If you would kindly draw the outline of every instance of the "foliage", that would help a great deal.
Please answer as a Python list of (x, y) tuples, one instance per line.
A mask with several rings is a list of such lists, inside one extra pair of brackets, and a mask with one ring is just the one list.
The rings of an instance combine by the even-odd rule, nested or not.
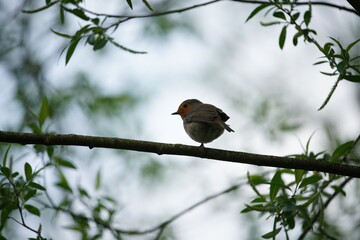
[[(3, 231), (10, 225), (21, 226), (29, 230), (33, 239), (46, 239), (42, 223), (36, 224), (32, 221), (34, 216), (40, 223), (45, 212), (49, 210), (56, 218), (59, 214), (70, 218), (64, 228), (80, 235), (82, 239), (100, 239), (108, 233), (118, 240), (127, 235), (144, 235), (150, 233), (156, 233), (155, 239), (160, 239), (173, 221), (200, 205), (222, 195), (239, 190), (244, 184), (237, 184), (194, 204), (165, 221), (145, 230), (119, 228), (116, 224), (121, 210), (121, 204), (111, 196), (101, 193), (103, 174), (99, 169), (90, 189), (74, 183), (68, 173), (78, 170), (73, 158), (68, 158), (61, 147), (49, 147), (34, 145), (29, 149), (23, 146), (11, 146), (3, 143), (0, 147), (1, 158), (0, 177), (0, 239), (7, 239)], [(330, 238), (342, 237), (341, 233), (332, 233), (334, 228), (324, 216), (329, 203), (339, 196), (347, 196), (344, 186), (352, 179), (339, 176), (302, 170), (287, 170), (279, 169), (272, 173), (248, 174), (247, 181), (254, 194), (253, 198), (242, 211), (242, 213), (257, 212), (273, 220), (272, 228), (261, 234), (264, 239), (283, 239), (282, 233), (286, 239), (290, 239), (290, 234), (296, 227), (301, 229), (300, 239), (304, 239), (309, 232)], [(11, 67), (19, 79), (17, 97), (25, 111), (18, 130), (29, 129), (34, 133), (53, 132), (51, 126), (67, 111), (75, 105), (92, 117), (99, 116), (106, 118), (117, 115), (126, 108), (131, 109), (140, 98), (128, 92), (112, 95), (104, 94), (98, 86), (92, 84), (82, 75), (71, 85), (54, 94), (50, 94), (51, 90), (41, 79), (43, 69), (40, 63), (31, 58), (31, 52), (22, 58), (22, 66)], [(250, 14), (247, 21), (266, 10), (273, 20), (269, 22), (260, 22), (264, 26), (282, 25), (278, 41), (280, 49), (284, 49), (290, 26), (296, 30), (292, 38), (293, 45), (297, 46), (300, 39), (317, 47), (322, 59), (314, 65), (326, 64), (333, 70), (322, 74), (338, 78), (320, 110), (328, 103), (339, 82), (346, 81), (356, 84), (360, 83), (359, 56), (353, 56), (355, 46), (359, 46), (360, 38), (346, 45), (337, 39), (330, 37), (328, 42), (321, 44), (316, 39), (317, 31), (311, 27), (313, 5), (309, 2), (307, 10), (303, 12), (298, 9), (297, 1), (283, 0), (270, 0), (259, 5)], [(192, 7), (161, 12), (155, 12), (153, 5), (145, 0), (141, 4), (151, 13), (147, 15), (109, 15), (90, 11), (83, 7), (83, 0), (46, 0), (44, 6), (31, 10), (23, 10), (24, 14), (34, 14), (57, 6), (60, 24), (65, 24), (67, 18), (74, 18), (80, 20), (81, 26), (75, 33), (70, 34), (51, 28), (52, 33), (69, 41), (67, 47), (63, 49), (67, 65), (81, 42), (91, 46), (94, 51), (102, 49), (109, 43), (123, 50), (133, 53), (146, 53), (143, 51), (133, 50), (117, 42), (111, 35), (111, 31), (116, 31), (123, 23), (136, 18), (156, 18), (155, 22), (159, 25), (159, 35), (163, 31), (170, 31), (176, 23), (166, 19), (165, 15), (192, 9)], [(315, 153), (309, 150), (310, 138), (306, 145), (302, 154), (294, 154), (295, 157), (342, 163), (359, 163), (354, 152), (359, 143), (359, 138), (339, 144), (332, 153), (328, 152)], [(160, 175), (162, 165), (155, 162), (145, 164), (142, 170), (146, 176)], [(23, 160), (17, 153), (25, 149), (35, 155), (37, 159), (41, 159), (41, 164)], [(62, 193), (60, 198), (54, 198), (50, 191), (51, 187)], [(29, 91), (27, 81), (35, 83), (36, 93)], [(133, 0), (123, 1), (131, 10), (135, 8)], [(54, 183), (49, 183), (45, 173), (50, 173), (54, 178)], [(297, 128), (296, 124), (287, 128)], [(116, 19), (110, 24), (109, 19)]]

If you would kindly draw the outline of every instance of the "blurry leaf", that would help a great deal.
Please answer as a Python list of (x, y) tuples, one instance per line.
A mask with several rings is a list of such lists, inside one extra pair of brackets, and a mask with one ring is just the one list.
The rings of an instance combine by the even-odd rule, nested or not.
[(64, 8), (63, 9), (62, 5), (60, 5), (59, 9), (60, 13), (59, 11), (60, 21), (60, 23), (63, 24), (65, 23), (65, 19)]
[(280, 49), (283, 49), (286, 38), (287, 25), (286, 27), (285, 25), (282, 29), (282, 30), (279, 37), (279, 43)]
[(46, 97), (44, 97), (42, 103), (38, 116), (38, 119), (40, 127), (40, 129), (49, 115), (49, 108), (48, 101)]
[(34, 182), (30, 182), (29, 185), (31, 187), (42, 191), (46, 191), (46, 188), (39, 184)]
[(297, 185), (299, 184), (302, 179), (303, 175), (304, 175), (305, 171), (300, 169), (295, 169), (295, 181)]
[(270, 183), (270, 191), (269, 196), (271, 201), (273, 201), (276, 197), (278, 193), (278, 192), (283, 185), (284, 187), (284, 183), (281, 177), (281, 172), (279, 171), (277, 171), (274, 175)]
[(280, 234), (280, 232), (282, 228), (278, 228), (261, 236), (262, 238), (267, 239), (274, 238), (279, 232)]
[(31, 180), (32, 176), (32, 168), (30, 164), (26, 162), (24, 166), (24, 170), (26, 178), (27, 181)]
[(79, 9), (76, 9), (62, 8), (66, 11), (73, 14), (82, 19), (87, 21), (91, 19), (85, 14), (83, 10)]
[(338, 146), (333, 153), (330, 160), (332, 162), (339, 162), (340, 158), (340, 157), (345, 156), (347, 155), (349, 151), (352, 147), (354, 143), (354, 141), (349, 141), (345, 143)]
[(96, 176), (95, 185), (95, 189), (98, 190), (100, 189), (101, 185), (101, 170), (100, 168), (97, 172)]
[(11, 173), (10, 169), (6, 167), (1, 167), (0, 170), (5, 177), (8, 178), (10, 177)]
[(353, 46), (360, 42), (360, 39), (357, 39), (357, 40), (349, 44), (345, 50), (347, 52), (349, 52)]
[(81, 39), (79, 38), (73, 38), (72, 41), (71, 41), (66, 54), (65, 63), (66, 64), (68, 63), (71, 57), (72, 56), (77, 45)]
[(25, 202), (29, 200), (31, 198), (36, 195), (37, 191), (38, 190), (33, 189), (29, 191), (28, 192), (24, 197), (24, 200)]
[(360, 75), (346, 75), (345, 74), (344, 79), (349, 81), (351, 82), (360, 83)]
[(73, 36), (66, 34), (58, 32), (52, 29), (50, 29), (51, 31), (52, 32), (57, 35), (61, 37), (68, 38), (68, 39), (72, 39), (73, 37)]
[(297, 20), (300, 15), (300, 12), (298, 12), (292, 15), (292, 19), (291, 20), (293, 24), (296, 20)]
[(304, 15), (304, 22), (306, 26), (308, 26), (311, 20), (311, 10), (310, 12), (309, 10), (305, 12)]
[(346, 192), (343, 190), (344, 189), (338, 186), (334, 185), (330, 187), (332, 187), (335, 191), (335, 192), (340, 193), (344, 196), (346, 196)]
[(301, 207), (305, 207), (305, 208), (307, 207), (312, 203), (320, 196), (320, 192), (317, 192), (311, 196), (306, 202), (301, 205)]
[(32, 205), (26, 204), (25, 203), (24, 207), (27, 211), (35, 215), (40, 216), (40, 210), (36, 207)]
[(9, 151), (10, 151), (11, 145), (9, 145), (5, 152), (3, 157), (2, 166), (6, 167), (7, 163), (7, 159)]
[(257, 7), (251, 12), (249, 16), (246, 20), (246, 22), (248, 21), (258, 13), (262, 10), (266, 8), (267, 7), (271, 6), (271, 4), (269, 3), (265, 3), (263, 4), (262, 4)]
[(72, 193), (73, 192), (67, 180), (67, 179), (64, 174), (60, 171), (58, 171), (60, 180), (56, 183), (56, 185), (64, 190)]
[(241, 211), (240, 213), (246, 213), (251, 211), (266, 212), (268, 211), (268, 208), (265, 206), (261, 204), (253, 205), (247, 205), (246, 203), (246, 208)]
[(285, 20), (286, 20), (285, 14), (281, 11), (277, 11), (273, 13), (273, 16), (277, 18), (279, 18)]
[(99, 37), (95, 40), (93, 48), (94, 51), (101, 49), (107, 44), (108, 40), (106, 37), (102, 36), (100, 37)]
[(78, 190), (81, 196), (84, 196), (89, 198), (90, 196), (85, 189), (84, 189), (80, 187), (79, 186)]
[(147, 0), (142, 0), (142, 1), (149, 10), (153, 11), (154, 10), (148, 2)]
[(271, 22), (266, 22), (268, 23), (264, 22), (261, 21), (260, 24), (263, 26), (270, 26), (278, 24), (280, 24), (282, 23), (277, 21)]
[(320, 175), (314, 175), (303, 179), (299, 187), (300, 188), (306, 187), (307, 185), (314, 184), (323, 179), (322, 178)]
[(133, 9), (132, 1), (130, 0), (126, 0), (130, 8)]
[(328, 76), (333, 76), (337, 75), (335, 72), (331, 73), (324, 72), (320, 71), (320, 73), (321, 73)]
[(69, 168), (76, 169), (76, 167), (72, 162), (59, 157), (57, 157), (53, 159), (60, 165), (60, 166)]
[(320, 61), (313, 64), (314, 65), (319, 65), (324, 63), (328, 63), (328, 61)]

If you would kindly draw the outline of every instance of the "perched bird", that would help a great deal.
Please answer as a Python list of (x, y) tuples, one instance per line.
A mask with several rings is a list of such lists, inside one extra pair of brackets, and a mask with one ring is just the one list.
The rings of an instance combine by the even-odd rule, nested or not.
[(225, 123), (230, 117), (220, 109), (214, 106), (209, 104), (205, 104), (200, 101), (196, 99), (188, 99), (181, 103), (177, 111), (171, 114), (174, 115), (180, 115), (183, 121), (183, 125), (186, 132), (194, 141), (201, 143), (200, 146), (204, 146), (204, 143), (208, 143), (212, 141), (222, 135), (225, 129), (229, 132), (235, 132)]

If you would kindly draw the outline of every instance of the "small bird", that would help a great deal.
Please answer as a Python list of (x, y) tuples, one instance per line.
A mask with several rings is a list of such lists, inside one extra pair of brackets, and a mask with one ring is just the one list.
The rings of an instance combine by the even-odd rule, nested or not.
[(208, 143), (212, 141), (222, 135), (225, 129), (229, 132), (234, 132), (234, 130), (230, 128), (230, 126), (225, 123), (230, 117), (220, 109), (214, 106), (209, 104), (205, 104), (200, 101), (196, 99), (188, 99), (181, 103), (177, 111), (171, 114), (174, 115), (180, 115), (183, 121), (183, 125), (186, 132), (194, 141), (201, 143), (200, 147), (204, 147), (204, 143)]

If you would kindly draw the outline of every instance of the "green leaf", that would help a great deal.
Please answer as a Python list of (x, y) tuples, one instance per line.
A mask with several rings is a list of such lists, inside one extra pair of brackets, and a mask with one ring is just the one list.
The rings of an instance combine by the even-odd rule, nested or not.
[(279, 43), (280, 49), (283, 49), (286, 38), (287, 26), (284, 26), (282, 29), (282, 30), (279, 37)]
[(299, 187), (300, 188), (306, 187), (307, 185), (314, 184), (323, 179), (322, 178), (320, 175), (314, 175), (303, 179)]
[(76, 47), (81, 39), (82, 38), (73, 38), (69, 45), (68, 50), (66, 54), (65, 63), (67, 65), (70, 59), (73, 54)]
[(82, 19), (86, 21), (90, 20), (90, 18), (85, 14), (83, 10), (79, 9), (72, 9), (64, 8), (64, 10), (73, 14)]
[(73, 191), (70, 186), (64, 174), (60, 171), (58, 172), (59, 174), (59, 178), (60, 178), (59, 182), (56, 183), (57, 186), (68, 192), (71, 192), (72, 194)]
[(29, 200), (31, 198), (36, 195), (37, 191), (34, 189), (33, 189), (29, 191), (28, 192), (24, 197), (24, 200), (25, 202)]
[(76, 166), (70, 161), (57, 157), (56, 156), (55, 160), (59, 165), (65, 167), (69, 168), (76, 169)]
[(108, 40), (108, 39), (103, 36), (98, 38), (95, 41), (93, 48), (94, 51), (101, 49), (107, 44)]
[(154, 10), (148, 2), (149, 1), (143, 0), (142, 1), (149, 10), (153, 11)]
[(353, 46), (360, 42), (360, 39), (357, 39), (357, 40), (349, 44), (346, 49), (346, 52), (349, 52)]
[(300, 15), (300, 12), (298, 12), (292, 15), (292, 19), (291, 20), (293, 24), (296, 20), (297, 20)]
[(39, 184), (34, 182), (30, 182), (29, 185), (31, 187), (42, 191), (46, 191), (46, 188)]
[(304, 170), (299, 169), (295, 169), (295, 180), (296, 184), (299, 184), (302, 179), (305, 172)]
[(249, 21), (252, 18), (258, 13), (267, 7), (271, 6), (271, 4), (267, 3), (263, 3), (265, 4), (262, 4), (257, 7), (251, 12), (249, 16), (246, 20), (245, 22)]
[(317, 192), (309, 198), (305, 203), (301, 204), (301, 208), (302, 207), (306, 208), (307, 207), (312, 203), (320, 196), (320, 192)]
[(7, 163), (7, 159), (9, 151), (10, 151), (11, 145), (9, 145), (5, 152), (3, 157), (2, 166), (6, 167)]
[(60, 23), (63, 24), (65, 23), (65, 18), (64, 9), (61, 4), (59, 10), (60, 11), (59, 14), (60, 19)]
[(354, 143), (354, 141), (349, 141), (345, 143), (338, 146), (334, 151), (331, 157), (330, 161), (333, 162), (339, 162), (341, 156), (346, 156), (351, 149)]
[(304, 15), (304, 22), (306, 26), (308, 26), (311, 20), (311, 14), (312, 16), (311, 11), (310, 12), (309, 10), (305, 12)]
[(286, 20), (286, 18), (285, 14), (281, 11), (277, 11), (273, 13), (273, 16), (277, 18), (279, 18), (285, 20)]
[(126, 0), (130, 8), (133, 9), (132, 1), (130, 0)]
[(57, 35), (61, 37), (68, 38), (68, 39), (72, 39), (73, 37), (73, 36), (66, 34), (58, 32), (52, 29), (50, 29), (51, 31), (52, 32)]
[(342, 78), (346, 80), (347, 80), (351, 82), (360, 83), (360, 75), (346, 75)]
[(40, 210), (36, 207), (32, 205), (26, 204), (25, 203), (24, 207), (27, 211), (35, 215), (40, 216)]
[(49, 115), (49, 108), (48, 101), (46, 97), (44, 97), (42, 103), (38, 116), (38, 119), (40, 127), (40, 129)]
[(32, 168), (31, 166), (27, 161), (24, 166), (24, 170), (26, 178), (27, 181), (31, 180), (32, 176)]
[(101, 169), (99, 169), (96, 175), (95, 185), (95, 189), (98, 190), (100, 189), (101, 185)]
[(332, 187), (335, 191), (335, 192), (340, 193), (344, 196), (346, 196), (346, 192), (343, 190), (344, 189), (338, 186), (334, 185), (330, 187)]
[(281, 172), (279, 171), (277, 171), (274, 175), (270, 183), (270, 191), (269, 196), (271, 201), (273, 201), (276, 197), (278, 193), (278, 192), (283, 185), (284, 187), (284, 183), (281, 177)]
[(10, 169), (7, 167), (1, 167), (0, 170), (5, 177), (8, 178), (10, 177), (11, 173)]
[(263, 26), (270, 26), (278, 24), (280, 24), (282, 23), (278, 21), (268, 22), (262, 22), (261, 20), (260, 24)]
[(319, 65), (324, 63), (328, 63), (328, 61), (319, 61), (313, 64), (314, 65)]
[(280, 234), (280, 232), (282, 228), (278, 228), (261, 236), (262, 238), (267, 239), (274, 238), (279, 232)]

